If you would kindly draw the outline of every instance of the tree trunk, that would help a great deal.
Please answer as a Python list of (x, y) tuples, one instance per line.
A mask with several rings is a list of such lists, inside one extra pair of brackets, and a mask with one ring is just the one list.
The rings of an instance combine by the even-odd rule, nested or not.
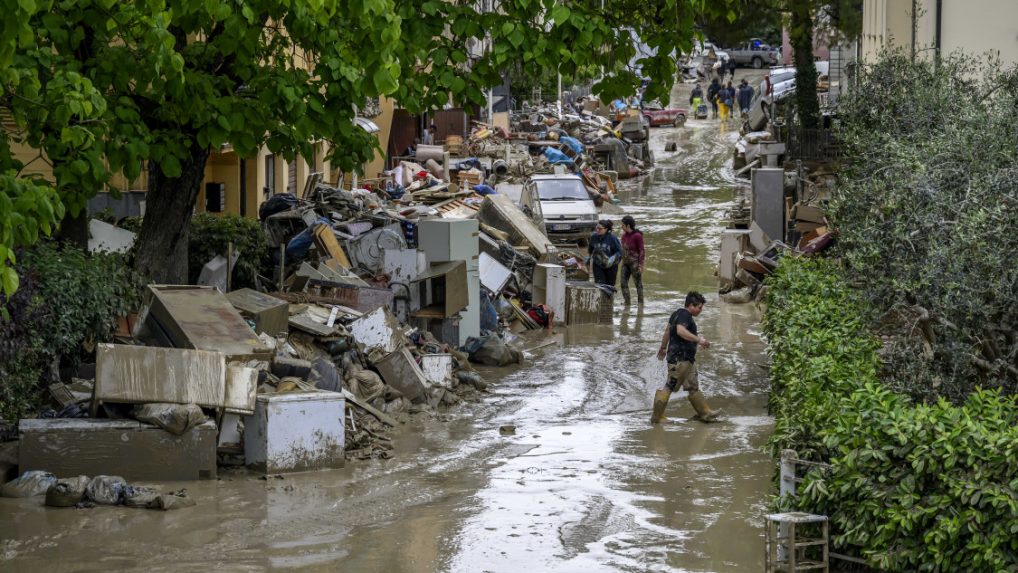
[(201, 149), (192, 141), (190, 157), (181, 162), (181, 176), (174, 178), (166, 177), (157, 162), (149, 161), (149, 179), (146, 197), (145, 214), (137, 242), (135, 269), (151, 281), (162, 284), (188, 284), (188, 229), (209, 154), (208, 149)]
[(791, 12), (790, 41), (793, 51), (796, 70), (796, 82), (795, 91), (796, 107), (800, 125), (804, 128), (816, 128), (820, 126), (820, 112), (817, 94), (817, 72), (813, 57), (813, 35), (812, 0), (791, 0)]

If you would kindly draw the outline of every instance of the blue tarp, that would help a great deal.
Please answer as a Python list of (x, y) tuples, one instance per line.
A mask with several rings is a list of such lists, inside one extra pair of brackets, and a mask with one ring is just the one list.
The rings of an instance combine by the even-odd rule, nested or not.
[(543, 152), (544, 156), (548, 159), (549, 163), (554, 164), (560, 164), (571, 165), (573, 164), (573, 160), (560, 151), (550, 147), (546, 147)]
[(575, 153), (579, 154), (583, 153), (584, 149), (584, 145), (580, 141), (575, 138), (568, 136), (560, 136), (559, 141), (571, 148)]
[(487, 185), (483, 184), (473, 185), (472, 190), (481, 195), (488, 195), (496, 193), (495, 189)]

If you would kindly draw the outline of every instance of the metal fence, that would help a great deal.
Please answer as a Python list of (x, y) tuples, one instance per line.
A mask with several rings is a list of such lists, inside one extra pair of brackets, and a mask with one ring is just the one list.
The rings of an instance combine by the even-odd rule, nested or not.
[(832, 130), (827, 128), (812, 129), (790, 126), (783, 130), (782, 138), (786, 143), (786, 158), (813, 161), (832, 161), (839, 159), (839, 147)]

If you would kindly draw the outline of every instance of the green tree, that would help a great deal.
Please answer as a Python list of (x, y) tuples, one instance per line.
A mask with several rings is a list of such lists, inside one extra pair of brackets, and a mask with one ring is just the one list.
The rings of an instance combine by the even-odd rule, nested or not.
[[(566, 75), (594, 63), (608, 72), (596, 89), (608, 97), (632, 93), (640, 79), (625, 66), (634, 53), (631, 28), (658, 53), (641, 61), (645, 74), (657, 79), (649, 97), (665, 100), (675, 71), (674, 50), (688, 50), (694, 18), (702, 12), (725, 13), (727, 2), (707, 3), (702, 0), (606, 0), (604, 4), (589, 1), (519, 0), (470, 4), (435, 0), (310, 0), (303, 2), (275, 2), (267, 0), (65, 0), (46, 3), (20, 0), (16, 18), (5, 19), (0, 45), (3, 91), (0, 105), (15, 121), (0, 151), (0, 166), (6, 174), (21, 167), (10, 155), (8, 142), (19, 139), (40, 149), (53, 165), (60, 202), (50, 195), (54, 220), (59, 220), (61, 200), (72, 216), (118, 171), (131, 178), (148, 169), (147, 209), (138, 240), (135, 267), (156, 281), (182, 281), (186, 271), (188, 225), (209, 153), (229, 143), (240, 155), (253, 155), (262, 144), (286, 157), (311, 154), (311, 140), (332, 143), (331, 161), (348, 172), (372, 157), (374, 140), (352, 123), (356, 107), (367, 97), (388, 95), (413, 112), (435, 107), (450, 100), (482, 103), (486, 87), (500, 84), (502, 71), (519, 58), (525, 71), (558, 68)], [(491, 50), (471, 61), (464, 46), (470, 38), (490, 41)], [(29, 213), (21, 203), (7, 210), (3, 212)], [(36, 224), (46, 233), (53, 225)], [(6, 185), (3, 196), (14, 195)]]

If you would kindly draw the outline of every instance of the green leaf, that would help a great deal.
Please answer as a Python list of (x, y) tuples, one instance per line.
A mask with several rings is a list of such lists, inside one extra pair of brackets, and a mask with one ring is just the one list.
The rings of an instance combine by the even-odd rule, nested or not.
[(165, 155), (159, 162), (163, 175), (168, 178), (176, 178), (181, 176), (182, 172), (182, 168), (178, 159), (172, 155)]
[(15, 270), (11, 267), (4, 265), (0, 267), (0, 278), (5, 296), (9, 298), (18, 290), (20, 280)]

